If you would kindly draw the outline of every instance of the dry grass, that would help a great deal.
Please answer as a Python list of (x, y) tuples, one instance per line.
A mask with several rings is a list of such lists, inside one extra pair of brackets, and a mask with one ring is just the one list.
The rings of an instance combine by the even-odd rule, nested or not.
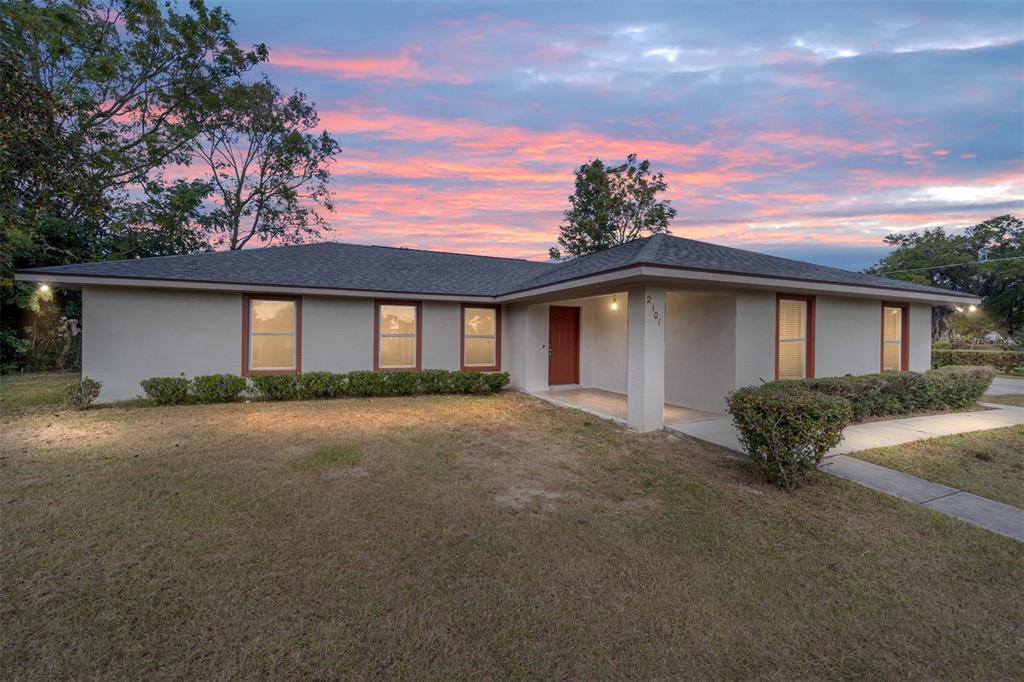
[(936, 438), (898, 446), (853, 453), (855, 457), (898, 470), (929, 480), (1020, 507), (1024, 507), (1024, 425)]
[(1011, 678), (1023, 670), (1024, 545), (822, 475), (793, 496), (763, 486), (744, 461), (709, 446), (660, 434), (641, 436), (585, 415), (511, 393), (493, 397), (443, 397), (90, 410), (81, 414), (43, 409), (0, 417), (0, 678), (583, 678)]

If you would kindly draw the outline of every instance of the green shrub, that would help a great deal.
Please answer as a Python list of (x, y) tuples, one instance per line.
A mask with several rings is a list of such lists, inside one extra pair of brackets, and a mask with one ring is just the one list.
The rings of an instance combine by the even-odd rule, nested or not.
[(83, 377), (80, 382), (73, 384), (66, 389), (63, 398), (64, 405), (70, 408), (81, 410), (88, 408), (98, 397), (102, 387), (102, 383), (87, 377)]
[(844, 398), (851, 404), (854, 421), (862, 421), (870, 417), (894, 416), (918, 411), (965, 407), (980, 399), (995, 376), (991, 369), (980, 367), (962, 367), (948, 366), (923, 373), (909, 372), (897, 372), (781, 382), (791, 384), (796, 388), (803, 387), (812, 392)]
[(786, 490), (791, 490), (818, 465), (826, 452), (841, 441), (843, 429), (849, 424), (853, 414), (849, 401), (838, 396), (812, 392), (792, 382), (777, 382), (760, 386), (739, 389), (728, 396), (729, 411), (738, 430), (740, 442), (768, 480)]
[(318, 371), (295, 375), (264, 375), (252, 377), (253, 388), (259, 397), (271, 400), (334, 398), (347, 396), (360, 397), (399, 396), (433, 394), (480, 394), (497, 392), (509, 383), (510, 379), (508, 372), (490, 373), (436, 370), (355, 371), (342, 374)]
[(302, 399), (335, 398), (345, 395), (348, 384), (348, 375), (321, 371), (304, 373), (297, 376), (297, 389), (298, 397)]
[(949, 365), (968, 366), (991, 366), (1006, 373), (1019, 365), (1024, 364), (1024, 354), (1020, 351), (1005, 350), (961, 349), (932, 349), (932, 367), (936, 368)]
[(159, 405), (180, 404), (186, 399), (189, 386), (189, 380), (183, 377), (155, 377), (142, 380), (140, 385), (147, 397)]
[(947, 366), (924, 373), (926, 396), (932, 401), (926, 409), (952, 408), (957, 409), (971, 405), (979, 401), (988, 389), (995, 376), (995, 371), (990, 367)]
[(259, 375), (250, 377), (251, 383), (257, 395), (265, 400), (290, 400), (299, 398), (298, 385), (298, 375), (292, 374), (270, 374), (268, 375)]
[(1024, 377), (1024, 364), (1015, 366), (1009, 370), (1008, 373), (1013, 376)]
[(214, 374), (198, 376), (192, 379), (191, 386), (192, 391), (198, 401), (202, 403), (215, 403), (230, 402), (236, 400), (241, 392), (246, 388), (247, 384), (245, 379), (239, 376), (230, 374)]

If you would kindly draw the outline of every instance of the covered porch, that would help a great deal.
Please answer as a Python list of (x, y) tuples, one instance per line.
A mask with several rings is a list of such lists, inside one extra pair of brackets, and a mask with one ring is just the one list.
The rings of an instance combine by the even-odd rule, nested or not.
[[(574, 298), (556, 298), (507, 306), (508, 330), (506, 364), (513, 372), (514, 386), (537, 397), (623, 423), (639, 431), (659, 430), (667, 424), (680, 424), (719, 418), (726, 412), (725, 396), (741, 382), (753, 383), (747, 364), (753, 339), (770, 332), (774, 321), (774, 294), (766, 292), (736, 292), (707, 287), (684, 287), (642, 283), (625, 288), (589, 291)], [(774, 346), (757, 338), (757, 345), (766, 350), (767, 357), (758, 359), (756, 371), (760, 374), (764, 365), (774, 366)], [(750, 323), (758, 326), (757, 333), (745, 329)], [(762, 313), (753, 318), (747, 309)]]

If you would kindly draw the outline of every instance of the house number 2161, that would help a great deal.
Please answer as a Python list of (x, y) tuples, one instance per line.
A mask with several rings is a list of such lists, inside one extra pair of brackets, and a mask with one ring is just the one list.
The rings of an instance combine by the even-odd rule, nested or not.
[(652, 319), (656, 320), (658, 325), (661, 325), (660, 315), (652, 301), (652, 298), (649, 294), (646, 298), (646, 303), (650, 304), (651, 307)]

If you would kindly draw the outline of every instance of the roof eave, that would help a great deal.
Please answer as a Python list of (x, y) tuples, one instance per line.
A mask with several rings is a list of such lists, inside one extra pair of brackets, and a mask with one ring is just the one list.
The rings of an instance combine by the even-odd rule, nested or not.
[(667, 266), (661, 264), (639, 263), (572, 278), (554, 283), (501, 294), (496, 299), (501, 302), (516, 302), (545, 297), (555, 293), (569, 293), (576, 290), (612, 285), (640, 280), (653, 280), (673, 283), (745, 289), (757, 289), (911, 301), (941, 305), (980, 303), (980, 299), (973, 295), (956, 292), (935, 292), (906, 288), (847, 284), (815, 280), (735, 273), (712, 270)]
[(67, 288), (78, 289), (84, 286), (109, 286), (133, 288), (275, 294), (280, 293), (293, 295), (300, 294), (332, 297), (371, 298), (386, 296), (411, 296), (421, 300), (479, 302), (493, 302), (496, 298), (491, 295), (460, 293), (428, 293), (416, 291), (396, 290), (338, 288), (297, 285), (288, 285), (143, 277), (44, 272), (29, 270), (20, 270), (15, 273), (15, 280), (44, 283)]

